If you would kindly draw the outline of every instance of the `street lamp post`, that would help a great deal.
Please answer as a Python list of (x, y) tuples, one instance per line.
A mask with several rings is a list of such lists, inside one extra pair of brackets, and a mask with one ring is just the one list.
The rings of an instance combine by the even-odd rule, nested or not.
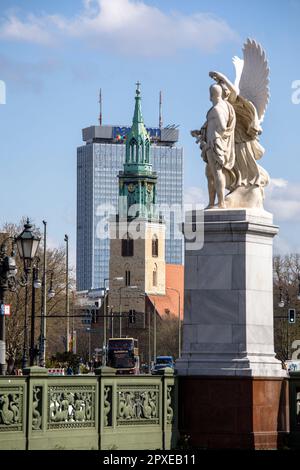
[(182, 357), (181, 356), (181, 312), (180, 310), (181, 306), (180, 297), (180, 293), (178, 289), (170, 287), (166, 287), (167, 290), (172, 290), (177, 292), (178, 296), (178, 358)]
[(127, 286), (121, 286), (119, 289), (119, 298), (120, 296), (119, 305), (119, 336), (121, 339), (122, 335), (122, 303), (121, 305), (122, 301), (121, 294), (123, 288)]
[(12, 251), (10, 256), (7, 255), (7, 241), (13, 237), (8, 237), (2, 244), (0, 248), (0, 315), (0, 375), (6, 375), (7, 370), (6, 357), (6, 349), (5, 326), (5, 313), (4, 309), (5, 299), (5, 295), (8, 290), (15, 291), (15, 285), (16, 281), (15, 277), (17, 272), (16, 263), (15, 264), (14, 242), (12, 245)]
[(46, 323), (47, 301), (47, 279), (46, 275), (47, 271), (47, 258), (46, 254), (47, 246), (47, 222), (43, 220), (44, 230), (44, 235), (43, 258), (43, 265), (42, 288), (42, 301), (41, 312), (40, 335), (40, 342), (39, 346), (40, 364), (41, 367), (45, 367), (46, 357)]
[(122, 289), (130, 287), (128, 286), (121, 286), (119, 289), (119, 336), (121, 339), (122, 335), (122, 294)]
[(115, 277), (113, 278), (105, 278), (104, 281), (104, 306), (103, 304), (104, 314), (103, 328), (104, 332), (103, 339), (104, 348), (103, 361), (103, 365), (106, 366), (107, 362), (107, 349), (106, 345), (107, 341), (107, 319), (106, 321), (107, 316), (106, 313), (107, 309), (107, 305), (106, 301), (107, 293), (106, 282), (113, 281), (111, 280), (117, 281), (121, 281), (125, 279), (122, 277)]
[(300, 298), (300, 273), (298, 273), (297, 277), (298, 283), (298, 288), (297, 299), (299, 302)]
[(27, 367), (28, 355), (28, 340), (29, 342), (28, 333), (28, 293), (29, 271), (25, 270), (25, 283), (26, 281), (25, 290), (25, 302), (24, 323), (24, 329), (23, 348), (22, 365), (22, 369), (24, 369)]
[(38, 276), (39, 276), (39, 268), (38, 266), (39, 260), (38, 258), (35, 266), (33, 266), (32, 273), (32, 300), (31, 321), (31, 327), (30, 348), (30, 366), (33, 366), (35, 361), (36, 352), (35, 345), (35, 290), (41, 287), (41, 283)]
[(66, 328), (66, 351), (69, 352), (69, 346), (70, 328), (69, 307), (69, 238), (67, 234), (65, 234), (64, 240), (66, 243), (66, 308), (65, 306), (66, 312), (66, 317), (67, 321)]
[(113, 339), (114, 335), (114, 319), (113, 306), (110, 305), (109, 308), (110, 308), (111, 322), (111, 336)]
[[(120, 319), (119, 328), (120, 326), (119, 334), (120, 339), (122, 336), (122, 305), (121, 298), (122, 289), (137, 289), (141, 291), (144, 297), (145, 293), (142, 289), (135, 285), (131, 286), (121, 286), (119, 289), (119, 321)], [(149, 364), (148, 368), (150, 374), (151, 368), (151, 320), (150, 316), (151, 316), (150, 310), (149, 309), (148, 326), (149, 327), (148, 334), (148, 360)], [(144, 316), (146, 322), (146, 316), (147, 310), (145, 304), (145, 311)]]
[[(134, 286), (136, 285), (132, 286), (121, 286), (119, 289), (119, 321), (120, 319), (119, 327), (119, 331), (120, 339), (122, 336), (122, 299), (121, 295), (122, 289), (138, 289), (138, 286)], [(140, 290), (142, 291), (141, 288)]]
[(104, 311), (103, 326), (103, 358), (102, 365), (106, 367), (107, 361), (106, 345), (107, 341), (107, 323), (106, 319), (107, 307), (106, 296), (107, 298), (107, 292), (105, 284), (106, 281), (110, 281), (109, 280), (108, 278), (104, 279), (104, 302), (103, 307)]
[(75, 292), (73, 289), (72, 294), (72, 333), (71, 337), (72, 341), (72, 353), (75, 354), (77, 353), (76, 340), (75, 321), (75, 316), (74, 318), (75, 312)]
[(151, 310), (149, 307), (148, 314), (148, 372), (150, 375), (151, 371)]
[(153, 303), (154, 308), (153, 325), (153, 363), (155, 363), (157, 353), (156, 352), (156, 345), (157, 341), (156, 332), (156, 306), (155, 299)]
[[(285, 305), (289, 306), (290, 301), (289, 294), (287, 288), (285, 292), (283, 292), (283, 288), (281, 285), (279, 288), (280, 293), (279, 294), (279, 300), (278, 307), (281, 308), (285, 307)], [(286, 319), (286, 358), (289, 359), (289, 324), (288, 315), (285, 317), (281, 317), (285, 319)]]
[(17, 246), (20, 257), (23, 260), (25, 277), (25, 304), (24, 327), (24, 337), (23, 350), (22, 365), (23, 369), (27, 367), (28, 353), (28, 284), (32, 261), (33, 261), (36, 255), (40, 241), (39, 237), (33, 234), (32, 230), (32, 226), (28, 218), (26, 224), (24, 224), (24, 230), (16, 239)]
[(88, 338), (88, 362), (91, 363), (91, 327), (89, 327), (86, 329), (89, 335)]
[[(155, 298), (154, 296), (153, 303), (153, 362), (157, 361), (156, 360), (157, 352), (157, 314)], [(156, 292), (154, 292), (153, 295), (155, 296), (160, 295)], [(149, 339), (150, 337), (150, 325), (149, 327)]]
[[(149, 374), (151, 371), (151, 313), (149, 308), (148, 327), (149, 327), (148, 332), (148, 362), (149, 362), (148, 366)], [(122, 288), (125, 288), (134, 290), (138, 290), (142, 293), (141, 297), (145, 296), (145, 292), (139, 287), (136, 285), (132, 285), (134, 286), (122, 286)], [(120, 326), (121, 324), (122, 314), (120, 310)], [(146, 313), (146, 302), (144, 302), (145, 304), (145, 315)], [(121, 336), (121, 325), (120, 327), (120, 338)], [(121, 294), (120, 296), (120, 306), (121, 304)], [(155, 348), (156, 346), (156, 337), (155, 339)]]

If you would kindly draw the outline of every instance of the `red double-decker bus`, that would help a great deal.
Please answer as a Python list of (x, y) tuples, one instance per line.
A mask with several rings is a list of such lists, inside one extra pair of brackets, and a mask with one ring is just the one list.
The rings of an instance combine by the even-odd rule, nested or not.
[(138, 340), (133, 338), (111, 338), (108, 340), (107, 361), (107, 366), (117, 369), (117, 374), (139, 374), (140, 370), (138, 344)]

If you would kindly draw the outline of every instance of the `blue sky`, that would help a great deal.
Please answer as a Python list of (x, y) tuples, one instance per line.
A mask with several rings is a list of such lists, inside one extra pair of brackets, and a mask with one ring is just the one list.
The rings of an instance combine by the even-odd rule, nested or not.
[(299, 145), (300, 105), (292, 102), (292, 83), (300, 78), (300, 0), (231, 1), (213, 0), (164, 1), (104, 0), (54, 0), (48, 2), (37, 0), (1, 0), (0, 21), (0, 79), (5, 81), (7, 88), (6, 105), (0, 105), (0, 153), (2, 166), (0, 223), (17, 222), (24, 215), (28, 215), (39, 225), (44, 218), (48, 221), (49, 239), (53, 245), (63, 244), (64, 233), (68, 232), (73, 255), (75, 251), (76, 225), (76, 147), (81, 144), (81, 128), (97, 123), (98, 111), (98, 89), (102, 88), (103, 98), (104, 124), (128, 124), (132, 119), (135, 83), (138, 78), (142, 84), (143, 110), (145, 122), (149, 126), (158, 124), (158, 92), (163, 91), (163, 124), (180, 124), (180, 142), (185, 148), (185, 190), (188, 200), (203, 200), (206, 194), (204, 167), (198, 149), (189, 133), (190, 129), (200, 127), (209, 108), (208, 91), (211, 80), (208, 75), (209, 70), (219, 70), (234, 80), (234, 70), (230, 59), (235, 55), (242, 57), (242, 44), (247, 37), (254, 38), (262, 44), (267, 53), (271, 71), (270, 80), (271, 100), (265, 116), (261, 141), (266, 151), (261, 163), (269, 172), (273, 180), (266, 196), (266, 208), (274, 213), (275, 222), (282, 227), (275, 248), (281, 252), (300, 251), (299, 233), (300, 203)]

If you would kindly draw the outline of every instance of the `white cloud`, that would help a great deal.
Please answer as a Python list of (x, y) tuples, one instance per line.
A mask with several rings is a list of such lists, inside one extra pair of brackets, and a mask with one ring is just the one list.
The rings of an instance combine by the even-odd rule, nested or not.
[(300, 184), (291, 183), (286, 180), (278, 178), (280, 179), (272, 179), (270, 185), (266, 189), (265, 208), (274, 214), (276, 220), (283, 221), (298, 222), (300, 218)]
[(9, 15), (2, 23), (0, 29), (0, 38), (10, 39), (25, 42), (36, 43), (44, 45), (50, 45), (53, 41), (52, 35), (47, 31), (45, 17), (39, 18), (33, 15), (28, 15), (27, 21), (22, 21), (14, 15)]
[(179, 50), (194, 49), (204, 52), (214, 51), (219, 45), (225, 41), (237, 40), (238, 36), (224, 20), (209, 13), (200, 12), (188, 15), (177, 12), (166, 13), (158, 8), (136, 0), (84, 0), (82, 12), (71, 18), (58, 15), (44, 15), (38, 16), (30, 15), (23, 21), (14, 15), (8, 16), (0, 26), (0, 37), (14, 40), (27, 41), (39, 44), (45, 45), (54, 43), (60, 35), (88, 40), (93, 47), (114, 50), (119, 53), (140, 55), (153, 57), (172, 54)]
[(287, 186), (288, 185), (288, 181), (281, 178), (272, 178), (268, 187), (269, 190), (272, 190), (274, 188), (282, 188)]

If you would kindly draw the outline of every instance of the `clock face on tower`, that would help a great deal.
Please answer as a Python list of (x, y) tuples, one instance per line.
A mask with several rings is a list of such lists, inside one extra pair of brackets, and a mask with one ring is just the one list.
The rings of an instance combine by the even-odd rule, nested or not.
[(135, 188), (135, 185), (132, 183), (131, 182), (128, 186), (128, 191), (130, 192), (134, 192)]

